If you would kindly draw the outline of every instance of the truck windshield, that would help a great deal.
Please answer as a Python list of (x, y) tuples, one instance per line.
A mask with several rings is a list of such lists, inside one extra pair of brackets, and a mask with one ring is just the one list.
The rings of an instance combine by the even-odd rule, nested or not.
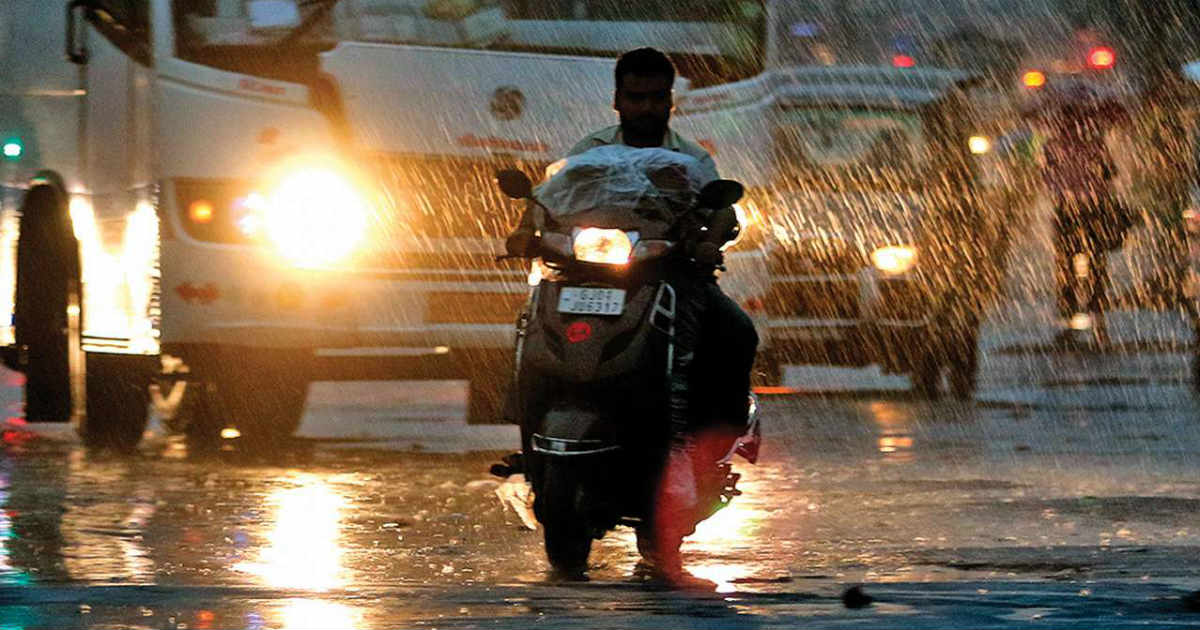
[[(272, 74), (265, 57), (295, 56), (333, 47), (342, 42), (354, 42), (613, 57), (626, 50), (652, 43), (672, 56), (681, 74), (695, 85), (709, 85), (739, 80), (761, 73), (766, 26), (765, 0), (711, 0), (624, 2), (602, 0), (343, 0), (330, 6), (329, 2), (245, 2), (226, 0), (174, 0), (177, 54), (187, 60), (250, 74)], [(253, 20), (248, 6), (257, 3)], [(287, 39), (287, 51), (277, 45)], [(297, 32), (297, 21), (305, 25)]]
[(840, 0), (801, 0), (779, 3), (779, 16), (775, 26), (778, 43), (777, 58), (782, 65), (834, 65), (910, 63), (919, 68), (936, 67), (962, 69), (1008, 76), (1015, 72), (1033, 44), (1041, 51), (1059, 47), (1072, 38), (1067, 3), (1037, 0), (889, 0), (885, 2)]
[(796, 108), (781, 112), (781, 122), (774, 134), (774, 159), (781, 184), (806, 188), (865, 189), (897, 190), (918, 187), (927, 163), (926, 141), (920, 116), (911, 112), (890, 110), (821, 108)]

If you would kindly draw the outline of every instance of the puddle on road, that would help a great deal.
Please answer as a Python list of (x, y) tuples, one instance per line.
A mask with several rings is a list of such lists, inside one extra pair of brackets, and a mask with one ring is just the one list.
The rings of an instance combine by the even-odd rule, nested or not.
[[(1177, 576), (1175, 550), (1196, 547), (1196, 534), (1184, 522), (1197, 508), (1194, 459), (1167, 464), (1170, 454), (1195, 451), (1194, 419), (1161, 418), (1138, 431), (1171, 432), (1172, 442), (1142, 442), (1154, 459), (1131, 459), (1108, 444), (1121, 425), (1146, 419), (1133, 413), (1114, 417), (1040, 416), (1016, 419), (992, 409), (908, 400), (783, 401), (769, 403), (765, 460), (757, 467), (741, 465), (743, 496), (701, 526), (684, 550), (692, 571), (719, 583), (719, 592), (699, 598), (653, 589), (632, 576), (637, 557), (631, 530), (620, 530), (594, 545), (592, 584), (565, 586), (548, 583), (540, 532), (529, 532), (495, 498), (486, 470), (497, 454), (442, 455), (396, 451), (334, 451), (314, 443), (276, 458), (169, 458), (149, 451), (136, 458), (90, 458), (70, 443), (28, 443), (5, 451), (0, 467), (0, 627), (140, 625), (148, 627), (362, 627), (410, 625), (527, 627), (539, 619), (563, 619), (562, 628), (686, 626), (702, 615), (719, 627), (792, 626), (818, 619), (876, 620), (882, 615), (925, 615), (940, 603), (911, 593), (988, 572), (992, 579), (1074, 580), (1103, 553), (1113, 569), (1155, 576)], [(904, 596), (885, 596), (866, 611), (845, 611), (837, 597), (845, 584), (860, 581)], [(1032, 436), (1064, 453), (1017, 451), (1012, 445)], [(1073, 575), (1046, 575), (1057, 561)], [(1092, 550), (1071, 558), (1069, 544)], [(1121, 545), (1150, 549), (1145, 554), (1117, 549)], [(1047, 547), (1064, 551), (1065, 560), (1048, 554)]]
[(1019, 581), (989, 581), (952, 583), (865, 585), (876, 601), (862, 609), (846, 609), (834, 588), (774, 593), (691, 594), (647, 589), (636, 585), (595, 583), (569, 586), (510, 586), (447, 588), (364, 589), (317, 594), (265, 590), (205, 588), (161, 588), (139, 594), (115, 588), (22, 590), (20, 598), (0, 588), (0, 626), (106, 628), (112, 626), (179, 629), (244, 628), (256, 630), (279, 629), (410, 627), (519, 629), (540, 626), (581, 630), (599, 627), (642, 629), (667, 627), (792, 628), (810, 625), (873, 628), (901, 624), (914, 627), (998, 627), (1040, 620), (1057, 627), (1106, 627), (1119, 617), (1123, 625), (1154, 627), (1188, 625), (1185, 591), (1154, 583), (1100, 582), (1085, 586)]

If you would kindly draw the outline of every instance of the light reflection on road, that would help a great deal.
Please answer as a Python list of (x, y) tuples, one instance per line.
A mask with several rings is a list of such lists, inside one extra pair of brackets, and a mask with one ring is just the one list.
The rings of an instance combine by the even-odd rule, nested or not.
[(350, 629), (362, 627), (362, 610), (332, 601), (308, 599), (295, 599), (287, 602), (283, 607), (280, 614), (283, 630), (305, 630)]
[[(77, 501), (66, 501), (61, 521), (63, 565), (72, 578), (83, 580), (102, 580), (148, 584), (155, 581), (155, 561), (144, 543), (144, 536), (149, 523), (157, 511), (155, 480), (141, 476), (142, 469), (126, 461), (90, 461), (82, 451), (73, 451), (69, 459), (65, 490), (67, 498), (84, 499)], [(98, 489), (119, 484), (125, 487), (124, 492), (107, 496)]]
[(731, 593), (737, 590), (735, 580), (744, 579), (750, 576), (755, 568), (744, 564), (732, 563), (702, 563), (687, 566), (688, 570), (694, 575), (717, 583), (716, 593)]
[[(925, 581), (954, 585), (969, 580), (1043, 579), (1060, 564), (1059, 578), (1085, 580), (1095, 575), (1195, 576), (1195, 568), (1176, 549), (1195, 544), (1197, 430), (1193, 406), (1161, 418), (1155, 411), (1089, 413), (1087, 431), (1061, 429), (1062, 413), (892, 399), (822, 400), (796, 397), (769, 401), (764, 460), (755, 467), (737, 459), (743, 494), (701, 526), (683, 547), (686, 568), (718, 584), (719, 597), (696, 598), (641, 584), (632, 529), (621, 528), (594, 546), (590, 585), (548, 583), (541, 533), (528, 530), (494, 498), (495, 481), (486, 477), (487, 454), (466, 456), (314, 447), (259, 460), (231, 454), (178, 458), (148, 452), (140, 458), (88, 457), (73, 442), (42, 439), (0, 450), (0, 538), (0, 581), (19, 604), (0, 611), (0, 627), (124, 626), (171, 627), (171, 618), (192, 628), (264, 628), (464, 626), (530, 627), (540, 620), (569, 619), (575, 627), (647, 627), (648, 616), (720, 627), (797, 627), (807, 618), (848, 614), (836, 596), (850, 583), (865, 583), (879, 601), (862, 615), (905, 614), (904, 601), (887, 601), (887, 593), (903, 593), (929, 607)], [(1045, 439), (1050, 456), (1017, 446)], [(44, 612), (47, 592), (65, 603)], [(1133, 425), (1142, 442), (1121, 438)], [(125, 589), (130, 583), (152, 583), (155, 589)], [(89, 604), (85, 614), (63, 592)], [(1109, 552), (1123, 545), (1136, 547), (1140, 553)], [(17, 615), (46, 615), (28, 623)]]
[(9, 481), (7, 473), (0, 473), (0, 580), (7, 582), (15, 572), (9, 561), (10, 553), (9, 542), (14, 536), (12, 522), (9, 516)]
[[(275, 505), (274, 528), (267, 534), (268, 544), (256, 562), (242, 562), (234, 566), (236, 570), (261, 577), (269, 587), (315, 590), (329, 590), (345, 585), (345, 570), (342, 564), (341, 526), (342, 512), (347, 500), (318, 476), (304, 473), (288, 481), (293, 485), (275, 490), (267, 502)], [(328, 627), (344, 627), (336, 624)]]
[(684, 544), (685, 564), (694, 575), (716, 582), (718, 592), (725, 593), (735, 591), (735, 580), (749, 578), (757, 567), (741, 562), (747, 558), (731, 559), (730, 555), (755, 543), (763, 522), (769, 515), (762, 502), (761, 493), (765, 490), (762, 477), (751, 473), (747, 475), (748, 464), (738, 461), (738, 470), (744, 474), (737, 487), (745, 493), (733, 499), (728, 506), (698, 525), (694, 534), (686, 539)]
[(877, 440), (878, 450), (884, 460), (891, 462), (907, 462), (914, 458), (914, 439), (912, 435), (914, 428), (915, 418), (913, 406), (890, 401), (874, 401), (868, 405), (870, 417), (879, 432)]

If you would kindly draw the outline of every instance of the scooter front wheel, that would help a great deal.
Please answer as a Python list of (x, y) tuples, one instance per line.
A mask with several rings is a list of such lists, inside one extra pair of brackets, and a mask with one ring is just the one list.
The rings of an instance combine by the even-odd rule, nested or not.
[(545, 465), (539, 514), (543, 525), (546, 554), (552, 568), (558, 575), (571, 578), (582, 577), (587, 569), (587, 562), (593, 537), (583, 509), (583, 485), (579, 473), (571, 463), (549, 457)]

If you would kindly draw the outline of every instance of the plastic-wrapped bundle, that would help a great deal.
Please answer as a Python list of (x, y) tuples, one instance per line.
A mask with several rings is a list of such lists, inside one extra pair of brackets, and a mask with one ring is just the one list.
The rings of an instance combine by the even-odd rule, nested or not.
[(623, 214), (633, 221), (649, 221), (672, 223), (675, 217), (693, 207), (704, 182), (704, 174), (698, 161), (688, 155), (660, 148), (635, 148), (623, 145), (607, 145), (594, 148), (569, 158), (561, 170), (535, 190), (535, 195), (555, 219), (561, 220), (584, 214), (594, 217), (602, 215), (618, 221)]

